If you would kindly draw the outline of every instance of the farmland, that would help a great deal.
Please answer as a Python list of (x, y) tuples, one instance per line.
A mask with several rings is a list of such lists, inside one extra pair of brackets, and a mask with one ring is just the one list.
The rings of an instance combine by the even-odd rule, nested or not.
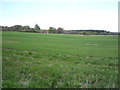
[(2, 32), (2, 70), (3, 88), (113, 88), (118, 87), (118, 81), (117, 77), (118, 73), (118, 36), (84, 36), (76, 35), (54, 34), (48, 34), (36, 33), (16, 32)]

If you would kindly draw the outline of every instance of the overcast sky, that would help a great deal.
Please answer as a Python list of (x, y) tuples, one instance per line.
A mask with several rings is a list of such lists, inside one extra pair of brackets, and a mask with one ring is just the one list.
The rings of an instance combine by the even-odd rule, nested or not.
[(39, 25), (41, 29), (47, 29), (52, 26), (56, 28), (61, 27), (68, 30), (69, 29), (98, 29), (110, 31), (115, 32), (119, 31), (118, 30), (118, 1), (120, 0), (0, 0), (0, 25), (6, 26), (21, 25), (29, 25), (30, 27), (34, 27), (35, 23)]

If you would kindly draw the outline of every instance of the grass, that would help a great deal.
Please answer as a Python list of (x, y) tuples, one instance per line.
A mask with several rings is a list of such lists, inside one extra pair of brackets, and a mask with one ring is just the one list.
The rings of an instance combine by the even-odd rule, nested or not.
[(3, 32), (2, 51), (2, 55), (3, 55), (2, 59), (3, 71), (3, 88), (113, 88), (118, 87), (118, 82), (117, 78), (118, 74), (118, 37), (116, 36), (85, 36), (73, 35), (51, 34), (32, 33), (18, 32)]

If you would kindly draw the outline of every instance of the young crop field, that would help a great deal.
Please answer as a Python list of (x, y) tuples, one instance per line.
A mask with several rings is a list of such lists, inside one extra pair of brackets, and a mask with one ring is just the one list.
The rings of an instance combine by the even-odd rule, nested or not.
[(3, 88), (117, 88), (118, 86), (118, 78), (117, 80), (118, 72), (118, 36), (84, 36), (76, 35), (54, 34), (48, 34), (36, 33), (16, 32), (2, 32), (2, 76), (3, 82), (2, 84)]

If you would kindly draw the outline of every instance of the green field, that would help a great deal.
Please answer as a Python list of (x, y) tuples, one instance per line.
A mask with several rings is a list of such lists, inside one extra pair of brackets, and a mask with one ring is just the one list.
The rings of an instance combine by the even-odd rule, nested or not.
[(2, 61), (2, 66), (3, 84), (3, 88), (113, 88), (118, 87), (118, 78), (117, 80), (118, 72), (118, 36), (86, 36), (74, 35), (52, 34), (33, 33), (17, 32), (2, 32), (2, 56), (3, 54)]

